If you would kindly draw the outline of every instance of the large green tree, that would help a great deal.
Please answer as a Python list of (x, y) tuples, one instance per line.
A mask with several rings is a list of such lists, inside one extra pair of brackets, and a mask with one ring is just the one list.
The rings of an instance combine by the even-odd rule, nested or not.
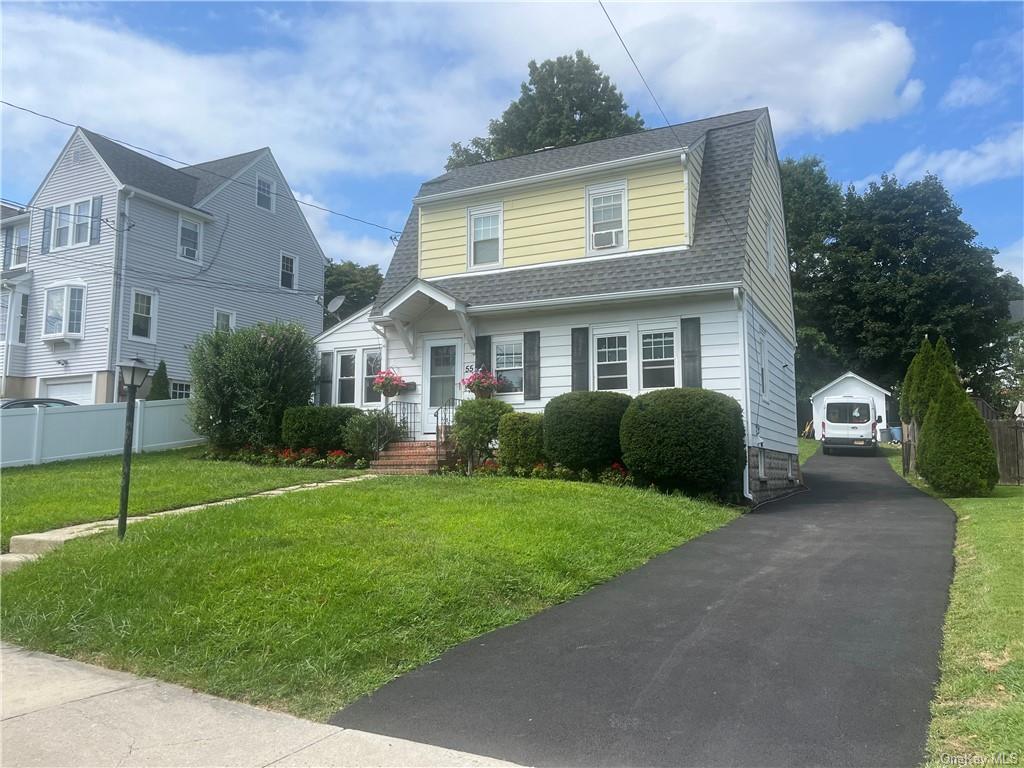
[(325, 273), (324, 307), (336, 296), (345, 296), (345, 301), (336, 316), (325, 313), (325, 328), (329, 327), (364, 308), (372, 302), (378, 293), (383, 280), (379, 266), (374, 264), (363, 266), (351, 261), (328, 264)]
[(505, 158), (547, 147), (557, 147), (632, 133), (645, 127), (639, 112), (629, 115), (626, 101), (613, 83), (581, 49), (575, 53), (539, 63), (531, 60), (529, 64), (529, 81), (522, 83), (520, 97), (511, 103), (499, 119), (490, 120), (487, 137), (477, 137), (464, 144), (457, 142), (452, 144), (451, 153), (446, 165), (447, 170), (489, 160)]
[[(904, 185), (888, 176), (859, 195), (852, 187), (844, 196), (830, 180), (820, 160), (810, 158), (782, 163), (782, 179), (800, 344), (812, 338), (817, 349), (832, 349), (841, 368), (850, 368), (888, 389), (899, 384), (923, 336), (945, 337), (967, 386), (983, 397), (995, 397), (998, 381), (993, 372), (1004, 351), (1010, 337), (1009, 300), (1021, 294), (1019, 281), (994, 267), (992, 250), (976, 244), (976, 231), (961, 218), (961, 210), (935, 175)], [(808, 350), (798, 349), (798, 386), (812, 389), (828, 381), (831, 373), (820, 366), (800, 366)]]

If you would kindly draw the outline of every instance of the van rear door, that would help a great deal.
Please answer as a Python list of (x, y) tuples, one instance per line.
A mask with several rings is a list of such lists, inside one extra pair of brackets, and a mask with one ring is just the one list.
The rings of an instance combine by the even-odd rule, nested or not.
[(825, 406), (826, 410), (825, 417), (826, 424), (825, 433), (825, 438), (842, 438), (871, 440), (872, 407), (870, 402), (843, 399), (831, 401), (827, 400)]

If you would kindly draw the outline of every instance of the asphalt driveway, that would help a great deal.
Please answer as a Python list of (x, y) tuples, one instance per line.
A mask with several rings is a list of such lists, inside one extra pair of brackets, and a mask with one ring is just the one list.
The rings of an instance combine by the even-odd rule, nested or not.
[(804, 466), (809, 492), (767, 506), (558, 607), (458, 646), (433, 663), (409, 673), (335, 714), (335, 724), (536, 766), (642, 765), (659, 766), (916, 766), (922, 759), (941, 642), (941, 630), (953, 565), (954, 517), (947, 507), (905, 484), (882, 458), (817, 455)]

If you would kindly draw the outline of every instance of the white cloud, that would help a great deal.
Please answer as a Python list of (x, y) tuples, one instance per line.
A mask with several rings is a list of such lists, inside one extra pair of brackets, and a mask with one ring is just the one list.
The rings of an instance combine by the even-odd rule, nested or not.
[(995, 180), (1020, 176), (1024, 170), (1024, 125), (1018, 125), (1003, 134), (988, 138), (976, 145), (965, 149), (951, 149), (932, 151), (919, 147), (901, 156), (896, 162), (891, 172), (903, 183), (922, 178), (927, 173), (932, 173), (940, 177), (947, 186), (954, 189), (972, 186)]
[(948, 109), (954, 109), (988, 104), (996, 98), (1000, 91), (1000, 86), (983, 78), (972, 76), (962, 76), (953, 80), (941, 101), (941, 106)]
[(1009, 245), (998, 249), (1000, 251), (995, 258), (996, 265), (1002, 269), (1013, 274), (1024, 283), (1024, 237)]
[[(394, 251), (395, 246), (387, 234), (381, 231), (374, 235), (354, 236), (338, 227), (338, 219), (325, 211), (303, 205), (303, 212), (325, 255), (331, 260), (337, 262), (349, 260), (363, 265), (378, 264), (385, 270)], [(323, 203), (310, 194), (295, 191), (295, 195), (298, 200), (323, 207)]]
[[(100, 131), (194, 161), (270, 144), (293, 183), (319, 191), (325, 179), (401, 173), (429, 176), (441, 170), (450, 142), (480, 134), (515, 94), (529, 58), (543, 59), (584, 47), (655, 125), (660, 121), (600, 10), (592, 4), (390, 4), (361, 6), (341, 4), (311, 13), (285, 5), (253, 16), (280, 33), (279, 47), (204, 53), (186, 51), (121, 25), (105, 14), (70, 16), (47, 8), (7, 4), (2, 25), (4, 98), (76, 121)], [(768, 104), (777, 132), (836, 133), (905, 113), (920, 101), (923, 85), (910, 77), (915, 51), (904, 29), (868, 13), (817, 5), (613, 4), (610, 10), (664, 105), (676, 116), (689, 118)], [(4, 109), (3, 116), (5, 174), (39, 178), (68, 130)], [(47, 45), (38, 45), (39, 29), (46, 29)]]

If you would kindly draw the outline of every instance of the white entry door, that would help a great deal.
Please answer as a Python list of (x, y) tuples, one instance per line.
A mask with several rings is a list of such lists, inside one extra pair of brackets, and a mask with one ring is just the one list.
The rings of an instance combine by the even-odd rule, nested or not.
[(460, 339), (436, 339), (425, 341), (424, 353), (423, 386), (424, 390), (422, 398), (423, 408), (423, 433), (434, 434), (436, 429), (435, 412), (452, 398), (457, 396), (461, 368)]

